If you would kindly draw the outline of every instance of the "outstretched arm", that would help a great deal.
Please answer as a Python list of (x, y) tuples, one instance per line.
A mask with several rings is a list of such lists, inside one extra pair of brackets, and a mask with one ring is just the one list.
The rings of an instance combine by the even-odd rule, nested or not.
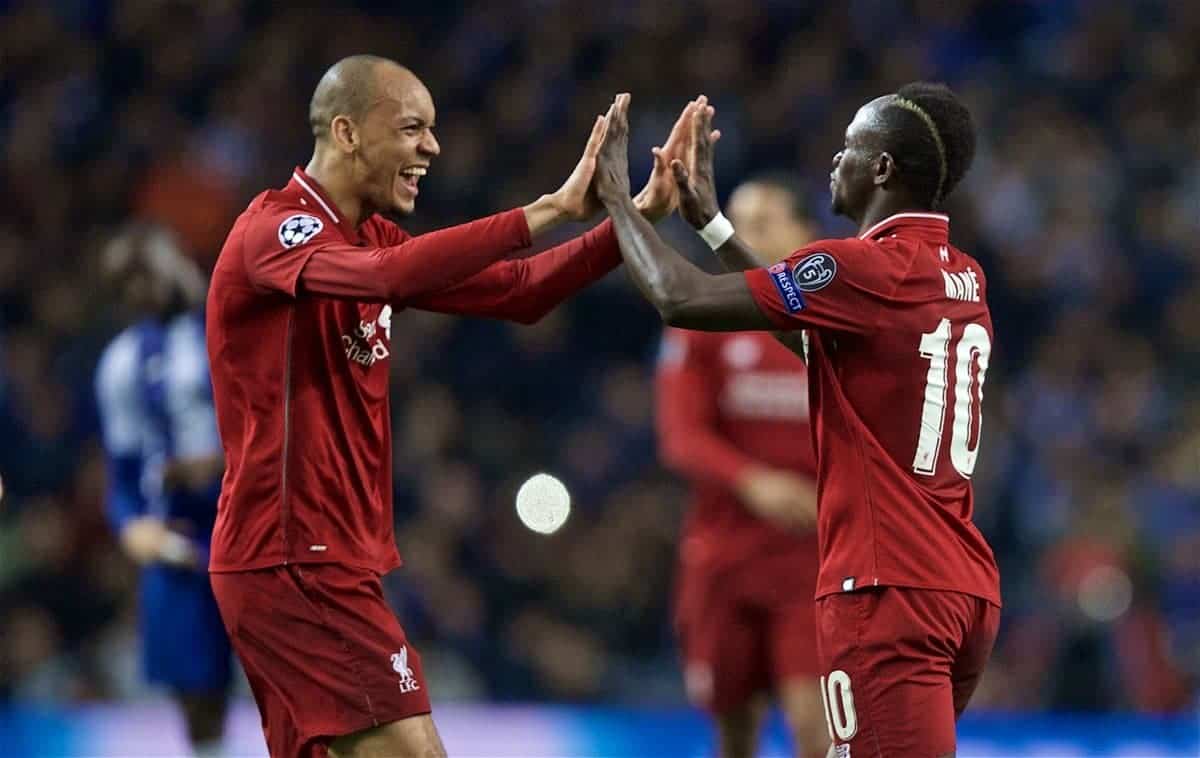
[(764, 329), (773, 326), (758, 308), (742, 274), (709, 275), (693, 265), (662, 240), (649, 222), (642, 218), (629, 195), (628, 160), (628, 94), (620, 94), (608, 112), (608, 130), (598, 158), (595, 182), (597, 191), (613, 222), (622, 255), (637, 286), (669, 325), (708, 331), (729, 331)]
[(404, 306), (439, 312), (501, 319), (527, 324), (535, 323), (572, 295), (605, 275), (621, 263), (621, 258), (611, 223), (607, 221), (582, 235), (532, 257), (495, 263), (467, 280), (439, 291), (398, 303)]
[[(712, 129), (712, 121), (715, 110), (709, 103), (706, 96), (702, 95), (687, 108), (688, 124), (685, 140), (681, 146), (680, 155), (671, 161), (671, 168), (678, 190), (680, 215), (699, 232), (721, 215), (716, 195), (713, 166), (713, 147), (720, 137), (720, 131)], [(745, 271), (761, 267), (762, 258), (735, 234), (714, 250), (726, 271), (735, 272)]]
[[(682, 157), (671, 160), (671, 168), (678, 190), (680, 215), (699, 232), (721, 215), (716, 195), (714, 171), (713, 147), (720, 137), (720, 131), (711, 128), (715, 110), (708, 102), (706, 96), (702, 95), (689, 106), (690, 127), (681, 149)], [(762, 258), (735, 233), (714, 250), (726, 271), (742, 272), (762, 267)], [(803, 335), (797, 331), (790, 332), (775, 331), (774, 338), (803, 358)]]
[(244, 266), (252, 284), (264, 291), (279, 292), (291, 297), (303, 294), (340, 298), (397, 302), (438, 292), (466, 280), (518, 250), (529, 246), (533, 238), (568, 219), (583, 220), (594, 215), (600, 206), (591, 190), (596, 154), (605, 126), (604, 117), (598, 117), (582, 157), (561, 188), (525, 207), (401, 241), (391, 246), (369, 248), (348, 244), (311, 213), (299, 207), (261, 213), (248, 224), (241, 244)]
[[(440, 312), (504, 319), (524, 323), (535, 323), (572, 295), (605, 275), (621, 263), (621, 257), (612, 223), (607, 221), (588, 232), (532, 257), (495, 263), (474, 276), (450, 287), (409, 300), (402, 305)], [(690, 103), (681, 113), (663, 146), (653, 148), (654, 165), (647, 183), (634, 201), (640, 215), (653, 222), (667, 215), (677, 206), (677, 193), (670, 166), (671, 159), (682, 154), (692, 128)], [(600, 140), (588, 143), (593, 167)], [(593, 194), (592, 203), (600, 204)]]

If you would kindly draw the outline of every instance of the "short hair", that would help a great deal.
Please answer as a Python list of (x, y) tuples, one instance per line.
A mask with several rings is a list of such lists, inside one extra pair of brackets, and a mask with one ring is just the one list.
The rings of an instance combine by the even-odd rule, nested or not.
[(810, 215), (805, 194), (803, 181), (799, 175), (783, 170), (772, 170), (754, 174), (738, 184), (739, 186), (752, 185), (758, 185), (781, 191), (789, 196), (789, 209), (795, 218), (806, 221), (810, 220)]
[(381, 56), (362, 54), (347, 57), (335, 62), (322, 76), (315, 89), (310, 104), (308, 117), (313, 136), (319, 139), (328, 137), (331, 122), (337, 115), (346, 115), (357, 121), (361, 120), (374, 102), (377, 94), (376, 68), (381, 64), (389, 63), (399, 66), (399, 64)]
[(900, 87), (892, 98), (882, 106), (880, 115), (884, 124), (884, 149), (891, 154), (896, 164), (899, 180), (914, 193), (917, 199), (931, 209), (937, 209), (961, 180), (972, 163), (976, 145), (975, 126), (969, 110), (947, 85), (924, 82), (914, 82)]

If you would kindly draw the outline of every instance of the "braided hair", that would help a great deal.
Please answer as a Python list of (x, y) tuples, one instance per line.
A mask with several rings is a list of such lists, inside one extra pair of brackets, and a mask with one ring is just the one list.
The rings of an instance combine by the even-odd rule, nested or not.
[(976, 137), (973, 120), (968, 109), (946, 85), (923, 82), (915, 82), (902, 86), (882, 109), (885, 148), (895, 159), (898, 179), (932, 210), (938, 208), (966, 173), (974, 157)]

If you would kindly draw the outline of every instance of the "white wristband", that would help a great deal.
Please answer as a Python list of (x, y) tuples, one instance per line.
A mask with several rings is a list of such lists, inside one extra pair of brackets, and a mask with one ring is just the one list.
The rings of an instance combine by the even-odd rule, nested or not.
[(719, 210), (706, 226), (698, 231), (699, 235), (708, 245), (714, 251), (728, 241), (735, 233), (733, 225)]

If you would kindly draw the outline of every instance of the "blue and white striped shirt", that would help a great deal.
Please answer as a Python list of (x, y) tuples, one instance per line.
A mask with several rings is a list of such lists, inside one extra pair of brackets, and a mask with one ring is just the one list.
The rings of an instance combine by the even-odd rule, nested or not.
[(192, 536), (207, 542), (215, 516), (219, 477), (201, 491), (165, 491), (163, 484), (164, 465), (171, 460), (209, 457), (221, 451), (212, 399), (202, 314), (188, 312), (165, 323), (147, 319), (124, 330), (105, 349), (96, 372), (95, 385), (109, 474), (107, 509), (110, 520), (118, 531), (128, 519), (151, 514), (172, 522), (185, 521)]

